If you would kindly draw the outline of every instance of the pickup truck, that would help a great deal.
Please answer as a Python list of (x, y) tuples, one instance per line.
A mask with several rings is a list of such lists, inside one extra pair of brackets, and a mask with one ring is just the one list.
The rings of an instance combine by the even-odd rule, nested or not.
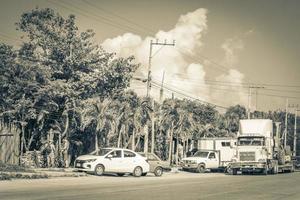
[(188, 171), (195, 171), (199, 173), (203, 173), (209, 170), (214, 170), (225, 169), (226, 165), (226, 163), (220, 161), (220, 151), (212, 150), (198, 150), (193, 156), (186, 158), (183, 159), (182, 168), (183, 170)]

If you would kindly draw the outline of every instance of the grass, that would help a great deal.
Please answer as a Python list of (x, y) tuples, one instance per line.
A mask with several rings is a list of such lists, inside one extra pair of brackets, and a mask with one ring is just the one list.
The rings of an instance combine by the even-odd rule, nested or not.
[(0, 172), (0, 181), (3, 180), (21, 179), (37, 179), (48, 178), (48, 175), (46, 174), (30, 174), (14, 173), (10, 173)]
[(0, 161), (0, 172), (35, 172), (32, 170), (18, 165), (8, 164), (4, 163)]
[(21, 179), (33, 179), (48, 178), (48, 175), (46, 174), (38, 174), (33, 171), (33, 170), (20, 166), (11, 164), (7, 164), (0, 161), (0, 181), (2, 180)]

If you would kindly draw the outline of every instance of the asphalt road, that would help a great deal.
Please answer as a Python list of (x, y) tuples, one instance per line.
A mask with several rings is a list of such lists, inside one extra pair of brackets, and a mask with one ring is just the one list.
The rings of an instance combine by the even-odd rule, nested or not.
[(202, 174), (183, 172), (178, 173), (172, 173), (164, 174), (163, 177), (155, 177), (151, 174), (144, 177), (137, 178), (129, 176), (125, 177), (107, 176), (98, 177), (94, 176), (75, 178), (56, 178), (50, 179), (28, 180), (0, 181), (0, 200), (26, 199), (30, 200), (43, 199), (74, 199), (87, 200), (91, 199), (104, 200), (143, 200), (158, 199), (162, 200), (177, 199), (183, 200), (218, 199), (226, 199), (230, 200), (239, 199), (245, 200), (249, 199), (253, 200), (257, 200), (261, 199), (266, 200), (286, 199), (300, 200), (300, 173), (296, 173), (272, 175), (265, 176), (261, 175), (242, 175), (232, 176), (219, 173), (208, 173)]

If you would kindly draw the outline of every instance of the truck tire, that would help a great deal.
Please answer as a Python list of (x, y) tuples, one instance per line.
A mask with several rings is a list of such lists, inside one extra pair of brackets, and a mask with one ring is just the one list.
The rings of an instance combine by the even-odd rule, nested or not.
[(232, 168), (231, 167), (227, 167), (225, 170), (225, 174), (232, 174)]
[(274, 165), (271, 171), (271, 174), (278, 174), (278, 165)]
[(266, 166), (262, 171), (263, 175), (267, 175), (268, 173), (268, 167)]
[(204, 173), (206, 169), (205, 166), (206, 165), (200, 164), (199, 164), (196, 171), (199, 173)]
[(285, 153), (284, 149), (280, 149), (278, 153), (278, 164), (280, 165), (284, 165), (285, 163)]
[(232, 170), (232, 175), (237, 175), (237, 172), (238, 170), (234, 168)]

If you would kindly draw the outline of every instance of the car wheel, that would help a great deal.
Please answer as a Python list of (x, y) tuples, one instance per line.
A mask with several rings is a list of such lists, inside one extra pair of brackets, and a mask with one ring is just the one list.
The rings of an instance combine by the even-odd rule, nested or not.
[(143, 173), (142, 168), (138, 166), (139, 167), (135, 167), (133, 171), (133, 176), (138, 177), (140, 177)]
[(124, 176), (126, 174), (124, 173), (117, 173), (118, 176)]
[(95, 175), (102, 176), (104, 172), (104, 166), (100, 164), (96, 166), (94, 171), (95, 173)]
[(205, 166), (203, 165), (199, 165), (197, 169), (197, 172), (200, 173), (204, 173), (205, 171)]
[(148, 174), (146, 173), (142, 173), (142, 176), (146, 176)]
[(155, 176), (162, 176), (163, 172), (163, 168), (162, 167), (159, 167), (155, 168), (154, 172)]

